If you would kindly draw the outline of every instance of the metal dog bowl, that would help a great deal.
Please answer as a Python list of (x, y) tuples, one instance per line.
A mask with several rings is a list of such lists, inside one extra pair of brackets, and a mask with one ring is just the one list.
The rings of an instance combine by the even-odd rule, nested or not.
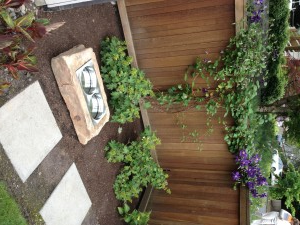
[(94, 120), (98, 120), (102, 117), (105, 112), (105, 108), (102, 96), (99, 94), (93, 94), (89, 103), (89, 109), (91, 116)]
[(82, 70), (80, 78), (82, 88), (87, 95), (91, 94), (96, 90), (97, 86), (97, 79), (96, 74), (93, 67), (89, 66), (87, 66)]
[(85, 99), (87, 108), (88, 108), (91, 118), (95, 126), (103, 117), (106, 113), (106, 109), (103, 98), (102, 98), (97, 76), (94, 67), (92, 60), (90, 60), (84, 64), (76, 71), (76, 75), (77, 77), (83, 92), (83, 95)]

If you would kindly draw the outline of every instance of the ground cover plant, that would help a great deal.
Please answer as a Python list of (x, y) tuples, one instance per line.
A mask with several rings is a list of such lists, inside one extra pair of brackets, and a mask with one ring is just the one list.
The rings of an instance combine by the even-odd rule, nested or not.
[(121, 123), (132, 122), (135, 118), (139, 118), (139, 110), (140, 112), (139, 103), (140, 99), (147, 96), (153, 96), (152, 85), (150, 81), (145, 78), (145, 74), (140, 70), (136, 68), (132, 68), (130, 65), (132, 61), (131, 57), (127, 56), (126, 51), (126, 43), (113, 36), (112, 38), (106, 38), (101, 44), (101, 73), (106, 86), (110, 91), (110, 104), (113, 108), (114, 112), (112, 116), (112, 121)]
[(167, 186), (167, 178), (168, 176), (153, 159), (150, 151), (154, 149), (156, 145), (160, 144), (160, 140), (156, 136), (149, 128), (146, 128), (144, 132), (140, 136), (139, 140), (124, 144), (113, 140), (109, 142), (105, 149), (106, 151), (106, 157), (109, 162), (115, 163), (120, 162), (124, 164), (124, 166), (121, 170), (119, 175), (117, 175), (114, 185), (114, 191), (117, 199), (123, 203), (123, 207), (118, 207), (119, 214), (123, 217), (125, 222), (131, 225), (146, 225), (150, 217), (150, 212), (141, 212), (135, 209), (131, 212), (129, 204), (132, 202), (133, 198), (138, 198), (142, 191), (149, 185), (157, 189), (162, 189), (169, 193), (171, 193)]
[(14, 199), (10, 196), (4, 183), (0, 182), (0, 225), (27, 225), (27, 223), (25, 219), (22, 215), (20, 210), (17, 204)]

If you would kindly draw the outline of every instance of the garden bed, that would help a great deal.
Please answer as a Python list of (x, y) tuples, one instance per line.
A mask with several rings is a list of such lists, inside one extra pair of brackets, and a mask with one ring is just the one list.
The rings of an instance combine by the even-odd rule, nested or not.
[[(14, 83), (7, 95), (0, 98), (0, 106), (20, 92), (37, 79), (40, 83), (47, 100), (63, 136), (61, 140), (24, 184), (19, 180), (1, 146), (0, 148), (0, 179), (5, 181), (16, 200), (20, 205), (25, 216), (31, 225), (44, 224), (38, 216), (38, 212), (50, 195), (72, 163), (75, 162), (85, 186), (93, 204), (83, 224), (90, 225), (103, 224), (116, 225), (123, 224), (115, 208), (120, 205), (116, 198), (112, 187), (116, 176), (119, 172), (120, 164), (114, 164), (108, 163), (104, 156), (104, 148), (108, 141), (112, 139), (126, 143), (130, 140), (135, 140), (142, 129), (142, 122), (138, 119), (133, 122), (122, 125), (115, 123), (107, 123), (99, 135), (84, 146), (79, 143), (67, 108), (60, 93), (51, 68), (51, 58), (79, 44), (83, 44), (87, 47), (92, 47), (98, 58), (99, 63), (100, 42), (104, 37), (113, 35), (122, 38), (122, 28), (119, 19), (117, 8), (109, 3), (105, 4), (84, 7), (58, 12), (39, 12), (38, 16), (50, 19), (51, 23), (58, 22), (66, 22), (62, 27), (42, 39), (37, 41), (35, 53), (37, 57), (39, 71), (33, 75), (26, 74)], [(122, 132), (118, 133), (119, 127), (122, 127)]]

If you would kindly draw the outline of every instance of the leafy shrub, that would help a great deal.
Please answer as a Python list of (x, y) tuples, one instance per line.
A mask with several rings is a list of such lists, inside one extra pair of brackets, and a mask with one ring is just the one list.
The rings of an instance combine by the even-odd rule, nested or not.
[(284, 51), (286, 46), (289, 40), (289, 12), (290, 14), (289, 5), (289, 0), (270, 0), (269, 3), (269, 12), (270, 28), (268, 41), (272, 48), (272, 53), (269, 57), (267, 66), (268, 76), (266, 80), (267, 84), (266, 88), (262, 90), (262, 102), (265, 104), (271, 104), (282, 97), (284, 93), (284, 88), (286, 84), (287, 80), (287, 73), (283, 72), (281, 66), (285, 64)]
[(168, 175), (164, 173), (163, 169), (153, 160), (150, 151), (158, 144), (160, 144), (160, 140), (147, 127), (140, 137), (140, 140), (131, 142), (130, 144), (126, 145), (113, 140), (109, 142), (105, 149), (106, 151), (106, 157), (109, 162), (115, 162), (113, 163), (121, 162), (125, 164), (120, 173), (117, 177), (114, 184), (114, 191), (117, 199), (123, 202), (125, 206), (117, 208), (119, 212), (124, 218), (125, 222), (132, 224), (137, 224), (142, 225), (147, 224), (147, 217), (149, 220), (149, 213), (142, 213), (135, 210), (131, 213), (129, 213), (129, 207), (126, 202), (132, 202), (132, 198), (137, 198), (144, 188), (150, 185), (157, 189), (162, 189), (170, 193), (170, 191), (167, 187), (167, 180)]
[(139, 108), (138, 106), (140, 99), (149, 95), (153, 97), (152, 85), (150, 81), (145, 78), (145, 74), (140, 70), (136, 68), (131, 68), (132, 58), (126, 55), (126, 43), (114, 37), (110, 38), (106, 38), (101, 44), (101, 59), (102, 65), (101, 70), (102, 76), (107, 88), (111, 91), (110, 95), (111, 95), (110, 103), (114, 109), (114, 113), (112, 117), (112, 120), (119, 123), (132, 122), (135, 118), (139, 118)]
[[(299, 147), (300, 147), (300, 122), (299, 111), (297, 110), (290, 112), (289, 115), (290, 120), (285, 122), (285, 126), (289, 127), (286, 133), (288, 141), (293, 144)], [(299, 101), (300, 103), (300, 100), (298, 100)]]
[(23, 216), (22, 216), (19, 208), (17, 204), (14, 199), (10, 196), (6, 189), (5, 185), (2, 183), (0, 183), (0, 225), (27, 225), (27, 223)]
[(296, 170), (292, 164), (288, 164), (288, 168), (287, 170), (282, 177), (276, 177), (278, 178), (276, 186), (270, 188), (270, 195), (272, 199), (281, 199), (286, 198), (285, 204), (291, 211), (292, 215), (295, 215), (295, 209), (293, 205), (293, 202), (299, 202), (300, 200), (300, 174), (298, 170)]
[(262, 102), (265, 104), (271, 104), (280, 99), (284, 96), (285, 92), (285, 89), (287, 85), (288, 79), (287, 75), (288, 73), (289, 72), (284, 69), (283, 69), (281, 64), (277, 64), (277, 68), (271, 67), (269, 73), (274, 75), (270, 75), (267, 79), (267, 85), (262, 91)]

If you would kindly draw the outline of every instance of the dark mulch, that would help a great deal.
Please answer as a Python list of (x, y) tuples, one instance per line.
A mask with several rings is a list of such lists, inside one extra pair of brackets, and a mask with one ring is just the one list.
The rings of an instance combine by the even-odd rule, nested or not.
[(122, 133), (118, 135), (118, 130), (119, 124), (113, 123), (107, 123), (99, 135), (84, 146), (79, 143), (68, 111), (60, 93), (51, 69), (51, 58), (79, 44), (83, 44), (87, 47), (92, 47), (97, 54), (99, 51), (99, 47), (100, 40), (109, 35), (114, 35), (122, 38), (122, 29), (118, 13), (116, 6), (109, 4), (101, 4), (57, 12), (41, 12), (38, 17), (47, 17), (53, 22), (67, 22), (64, 26), (53, 32), (53, 34), (37, 42), (37, 46), (36, 55), (38, 59), (38, 64), (39, 72), (33, 77), (29, 75), (21, 78), (5, 98), (1, 97), (0, 105), (12, 97), (35, 80), (38, 80), (41, 85), (47, 100), (63, 136), (62, 140), (56, 146), (24, 184), (20, 180), (14, 171), (9, 161), (0, 147), (0, 180), (4, 180), (8, 185), (12, 193), (20, 204), (30, 224), (44, 224), (37, 215), (40, 209), (72, 163), (75, 162), (93, 204), (84, 222), (85, 225), (118, 225), (123, 223), (117, 213), (116, 208), (119, 203), (116, 199), (112, 188), (114, 180), (119, 171), (120, 165), (107, 163), (104, 154), (104, 147), (109, 140), (115, 139), (124, 142), (136, 139), (142, 128), (141, 121), (137, 120), (133, 123), (127, 124), (122, 126)]

